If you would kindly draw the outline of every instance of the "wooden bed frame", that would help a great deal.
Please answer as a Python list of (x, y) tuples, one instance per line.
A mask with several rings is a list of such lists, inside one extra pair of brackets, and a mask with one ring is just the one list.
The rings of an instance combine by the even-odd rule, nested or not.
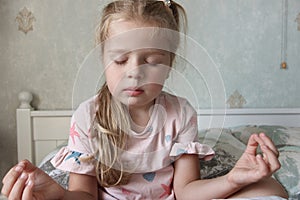
[[(44, 157), (46, 155), (58, 146), (67, 141), (69, 133), (70, 121), (73, 111), (69, 110), (63, 111), (47, 110), (35, 110), (29, 105), (32, 100), (32, 94), (27, 92), (23, 92), (19, 94), (20, 106), (16, 111), (17, 119), (17, 134), (18, 160), (27, 159), (36, 164), (40, 163)], [(241, 125), (278, 125), (296, 127), (300, 127), (300, 108), (292, 109), (277, 109), (221, 109), (217, 110), (203, 109), (198, 110), (198, 119), (199, 129), (229, 127), (233, 127)]]

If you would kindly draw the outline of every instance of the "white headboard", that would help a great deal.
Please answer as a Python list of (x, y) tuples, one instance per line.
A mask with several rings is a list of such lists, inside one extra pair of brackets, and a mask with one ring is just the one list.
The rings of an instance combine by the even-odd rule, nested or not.
[[(38, 165), (45, 155), (67, 140), (69, 133), (70, 121), (73, 111), (69, 110), (65, 111), (35, 110), (29, 105), (32, 100), (32, 94), (27, 92), (23, 92), (19, 94), (20, 106), (16, 111), (17, 119), (17, 132), (18, 154), (18, 160), (27, 159)], [(295, 109), (234, 109), (218, 110), (202, 109), (198, 110), (198, 119), (199, 129), (227, 127), (231, 127), (250, 124), (257, 125), (278, 125), (296, 127), (300, 127), (300, 108)]]
[(36, 164), (40, 163), (44, 156), (63, 143), (67, 141), (69, 133), (70, 121), (73, 111), (69, 110), (64, 111), (60, 110), (53, 110), (49, 111), (43, 110), (35, 110), (31, 107), (30, 103), (32, 100), (32, 94), (28, 92), (22, 92), (19, 94), (20, 106), (16, 111), (17, 131), (17, 146), (18, 160), (27, 159)]

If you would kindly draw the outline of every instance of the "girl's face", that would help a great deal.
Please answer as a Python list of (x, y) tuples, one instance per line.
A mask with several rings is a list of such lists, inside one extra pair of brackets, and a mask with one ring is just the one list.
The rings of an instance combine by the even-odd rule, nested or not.
[(124, 104), (132, 108), (136, 108), (136, 107), (148, 109), (154, 103), (154, 99), (160, 94), (165, 81), (169, 74), (171, 62), (171, 53), (161, 48), (167, 45), (167, 41), (153, 32), (155, 30), (144, 24), (142, 25), (134, 21), (126, 21), (125, 20), (112, 22), (109, 28), (109, 37), (104, 46), (104, 50), (103, 54), (104, 58), (106, 82), (110, 91), (113, 96)]

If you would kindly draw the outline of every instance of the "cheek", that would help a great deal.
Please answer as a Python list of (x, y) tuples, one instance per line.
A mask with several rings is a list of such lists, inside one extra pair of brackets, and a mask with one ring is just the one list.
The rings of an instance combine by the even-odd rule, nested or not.
[(160, 91), (159, 92), (162, 90), (163, 86), (162, 84), (153, 84), (152, 83), (151, 88), (154, 92)]
[(169, 69), (165, 68), (161, 69), (163, 70), (159, 70), (154, 72), (153, 71), (148, 73), (148, 74), (147, 78), (150, 84), (150, 82), (152, 83), (160, 85), (163, 85), (165, 81), (168, 77), (169, 73)]
[(121, 83), (122, 75), (120, 73), (116, 73), (115, 70), (107, 69), (106, 68), (105, 73), (106, 82), (111, 93), (114, 93), (117, 89), (119, 84), (121, 84), (120, 81)]

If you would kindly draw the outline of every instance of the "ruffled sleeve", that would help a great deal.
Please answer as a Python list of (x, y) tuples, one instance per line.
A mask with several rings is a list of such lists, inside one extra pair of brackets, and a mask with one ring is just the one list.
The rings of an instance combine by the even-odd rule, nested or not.
[(171, 157), (176, 158), (177, 158), (184, 154), (194, 154), (198, 155), (200, 159), (209, 160), (214, 156), (214, 152), (212, 148), (210, 146), (203, 144), (198, 143), (200, 142), (191, 142), (187, 144), (177, 143), (173, 144), (170, 154)]
[(54, 157), (51, 161), (52, 165), (57, 168), (66, 171), (81, 174), (92, 175), (90, 176), (95, 176), (95, 168), (93, 162), (94, 161), (90, 159), (90, 155), (72, 150), (67, 147), (62, 147), (59, 151)]
[(74, 113), (71, 119), (71, 125), (69, 135), (68, 145), (60, 149), (58, 153), (52, 158), (51, 162), (53, 166), (61, 170), (81, 174), (86, 174), (90, 175), (95, 176), (95, 159), (93, 156), (95, 151), (93, 149), (91, 143), (91, 137), (90, 132), (93, 119), (95, 111), (94, 110), (95, 105), (93, 99), (91, 99), (83, 103), (82, 103)]
[(213, 157), (214, 153), (213, 149), (209, 146), (208, 145), (199, 143), (198, 130), (198, 121), (197, 114), (194, 108), (190, 105), (188, 101), (184, 101), (182, 104), (182, 110), (180, 120), (180, 124), (181, 128), (180, 129), (177, 137), (173, 144), (169, 155), (174, 158), (179, 157), (184, 154), (196, 154), (198, 155), (200, 159), (209, 160)]

